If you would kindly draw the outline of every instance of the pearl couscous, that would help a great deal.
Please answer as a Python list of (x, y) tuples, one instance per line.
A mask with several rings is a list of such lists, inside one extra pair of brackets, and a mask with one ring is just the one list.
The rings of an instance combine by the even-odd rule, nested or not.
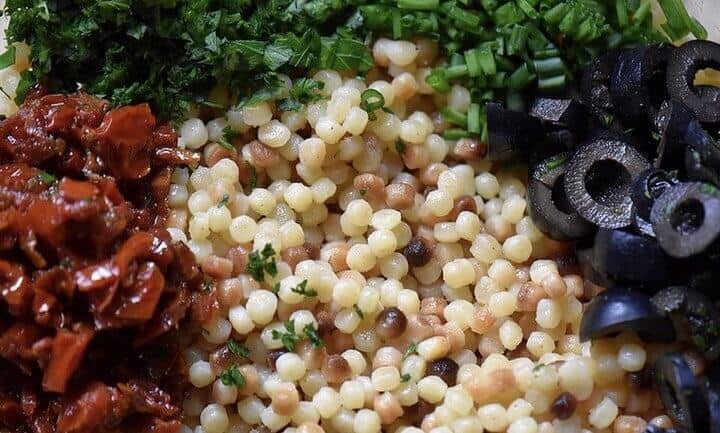
[[(457, 84), (448, 95), (434, 94), (424, 80), (437, 60), (438, 47), (430, 40), (396, 41), (380, 39), (372, 47), (377, 68), (360, 78), (323, 70), (310, 77), (323, 84), (318, 97), (297, 111), (280, 112), (273, 100), (237, 108), (207, 123), (192, 117), (179, 128), (181, 146), (203, 151), (204, 167), (176, 170), (171, 181), (169, 231), (175, 239), (187, 243), (208, 275), (214, 278), (222, 315), (199, 332), (196, 343), (186, 352), (193, 389), (185, 404), (186, 433), (250, 432), (327, 433), (466, 433), (497, 432), (520, 433), (641, 433), (647, 422), (666, 427), (670, 424), (655, 393), (639, 378), (656, 353), (631, 334), (591, 343), (580, 343), (578, 333), (584, 302), (595, 289), (571, 268), (552, 259), (565, 256), (567, 247), (545, 237), (526, 214), (525, 186), (519, 172), (490, 164), (476, 139), (445, 140), (440, 109), (447, 106), (462, 113), (468, 110), (471, 92)], [(381, 95), (385, 106), (370, 113), (362, 109), (363, 93), (369, 88)], [(231, 143), (224, 142), (223, 130), (231, 132)]]

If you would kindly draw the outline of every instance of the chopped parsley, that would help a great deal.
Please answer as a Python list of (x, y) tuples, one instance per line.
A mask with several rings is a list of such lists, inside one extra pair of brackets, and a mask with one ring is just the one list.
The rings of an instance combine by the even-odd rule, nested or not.
[(300, 111), (303, 105), (320, 100), (323, 97), (317, 91), (324, 89), (324, 83), (308, 78), (303, 77), (295, 81), (289, 91), (289, 97), (284, 99), (279, 102), (278, 107), (279, 111)]
[(205, 279), (201, 284), (200, 290), (204, 293), (208, 293), (212, 291), (214, 287), (214, 282), (209, 279)]
[(364, 320), (365, 318), (364, 314), (357, 304), (354, 304), (353, 307), (354, 312), (362, 319)]
[(217, 144), (224, 148), (228, 150), (235, 150), (234, 145), (233, 147), (232, 141), (236, 133), (231, 129), (229, 125), (223, 128), (221, 139), (217, 140)]
[(248, 358), (250, 354), (250, 349), (231, 338), (226, 345), (229, 351), (235, 355), (241, 357)]
[(228, 368), (223, 371), (220, 376), (220, 379), (223, 385), (228, 386), (232, 386), (241, 387), (245, 385), (246, 379), (236, 364), (231, 364)]
[(228, 194), (224, 194), (220, 201), (217, 204), (217, 208), (221, 208), (226, 205), (228, 204), (230, 197)]
[(410, 342), (406, 348), (403, 354), (402, 360), (404, 361), (405, 360), (412, 355), (417, 354), (417, 343), (415, 342)]
[(295, 293), (308, 297), (315, 297), (318, 295), (317, 291), (316, 291), (312, 289), (307, 289), (307, 280), (304, 280), (295, 287), (292, 287), (290, 290)]
[(250, 254), (246, 272), (252, 276), (256, 281), (260, 282), (264, 281), (265, 275), (266, 273), (272, 277), (277, 276), (277, 266), (275, 256), (276, 253), (271, 244), (267, 243), (261, 251), (254, 251)]
[(294, 351), (297, 343), (301, 341), (301, 337), (296, 333), (294, 320), (289, 320), (284, 323), (284, 327), (285, 331), (272, 330), (271, 337), (276, 340), (280, 340), (283, 346), (289, 351)]
[(406, 383), (410, 381), (411, 377), (411, 375), (407, 373), (402, 375), (401, 376), (401, 383)]
[(62, 268), (68, 270), (72, 269), (73, 265), (73, 260), (69, 257), (65, 257), (60, 260), (58, 265)]
[(314, 348), (320, 348), (325, 346), (324, 342), (319, 335), (317, 328), (316, 330), (310, 322), (303, 329), (303, 330), (308, 339), (311, 343)]
[(403, 155), (405, 151), (406, 147), (406, 145), (404, 141), (402, 139), (398, 138), (395, 143), (395, 148), (397, 152), (399, 155)]
[(255, 189), (257, 187), (258, 181), (258, 176), (256, 167), (254, 165), (250, 165), (251, 175), (249, 183), (249, 185), (251, 189)]
[(57, 178), (53, 175), (47, 172), (42, 170), (38, 170), (37, 177), (40, 181), (46, 184), (53, 184), (57, 182)]

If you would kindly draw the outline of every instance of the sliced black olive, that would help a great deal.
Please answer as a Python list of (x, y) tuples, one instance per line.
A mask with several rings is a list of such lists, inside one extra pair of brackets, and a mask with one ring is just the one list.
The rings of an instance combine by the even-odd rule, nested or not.
[(546, 139), (550, 147), (558, 150), (554, 153), (571, 150), (575, 148), (579, 144), (580, 136), (579, 134), (568, 129), (558, 129), (556, 130), (551, 130), (546, 132)]
[(575, 253), (582, 275), (588, 280), (597, 285), (604, 287), (609, 287), (614, 286), (614, 281), (610, 280), (609, 275), (597, 271), (594, 267), (595, 263), (594, 264), (593, 250), (594, 238), (586, 238), (577, 242), (575, 246)]
[(710, 299), (699, 291), (683, 286), (672, 286), (660, 291), (652, 297), (651, 302), (659, 311), (672, 319), (678, 340), (692, 344), (707, 360), (715, 361), (720, 355), (720, 312)]
[(678, 353), (670, 353), (662, 356), (655, 362), (655, 380), (657, 389), (668, 416), (672, 419), (674, 426), (680, 430), (695, 433), (709, 432), (709, 410), (703, 394), (702, 387), (682, 355)]
[(620, 51), (615, 50), (607, 53), (597, 58), (584, 72), (581, 82), (581, 100), (587, 106), (594, 115), (607, 123), (608, 113), (614, 108), (609, 89), (611, 76), (620, 55)]
[(587, 113), (585, 108), (581, 103), (574, 99), (536, 98), (529, 113), (529, 115), (540, 120), (544, 124), (556, 128), (562, 128), (581, 133), (584, 131), (587, 125)]
[(709, 433), (720, 433), (720, 367), (716, 363), (708, 374), (706, 397), (710, 415), (710, 424), (711, 428)]
[(720, 173), (718, 170), (720, 167), (716, 168), (707, 160), (704, 153), (698, 150), (693, 146), (687, 146), (685, 149), (684, 162), (687, 179), (710, 183), (716, 186), (720, 186)]
[(666, 254), (654, 238), (635, 234), (621, 230), (605, 229), (600, 228), (596, 234), (593, 250), (593, 266), (595, 270), (606, 275), (616, 282), (631, 282), (648, 283), (666, 282), (673, 279), (678, 275), (680, 264), (675, 260)]
[(566, 171), (568, 154), (563, 153), (547, 159), (536, 165), (531, 174), (528, 184), (529, 213), (540, 230), (548, 234), (551, 238), (560, 240), (581, 238), (593, 232), (593, 226), (577, 214), (566, 199), (563, 179)]
[(565, 190), (569, 202), (579, 215), (598, 226), (608, 228), (619, 228), (627, 226), (632, 222), (632, 214), (633, 204), (629, 194), (630, 187), (641, 173), (649, 167), (648, 161), (634, 148), (620, 138), (609, 133), (603, 133), (583, 143), (569, 161), (564, 179)]
[(674, 50), (668, 63), (667, 76), (667, 89), (672, 99), (681, 101), (689, 107), (699, 121), (711, 123), (720, 122), (720, 88), (709, 86), (694, 86), (694, 80), (698, 71), (707, 68), (720, 69), (720, 45), (711, 41), (699, 40), (693, 40), (686, 43)]
[(690, 124), (697, 121), (689, 108), (679, 101), (669, 100), (662, 103), (653, 123), (653, 128), (660, 140), (657, 150), (657, 156), (656, 165), (666, 169), (675, 169), (683, 167), (681, 161), (684, 156), (684, 149), (687, 144), (685, 140), (685, 134)]
[(627, 331), (635, 332), (646, 341), (672, 341), (675, 335), (672, 323), (668, 318), (660, 314), (650, 301), (649, 295), (620, 288), (606, 290), (596, 296), (590, 303), (582, 319), (580, 327), (580, 337), (581, 341), (606, 337)]
[(677, 430), (673, 429), (667, 429), (651, 424), (648, 423), (642, 433), (679, 433)]
[(720, 191), (714, 186), (706, 183), (690, 182), (673, 186), (664, 192), (656, 201), (652, 208), (650, 219), (659, 243), (670, 256), (678, 258), (684, 258), (703, 252), (717, 237), (720, 232)]
[(612, 103), (616, 108), (616, 113), (626, 119), (636, 120), (648, 118), (654, 118), (665, 96), (665, 74), (669, 57), (672, 51), (670, 46), (658, 44), (640, 46), (620, 53), (610, 79), (610, 91)]
[(504, 109), (501, 104), (489, 102), (486, 106), (488, 137), (488, 157), (493, 161), (509, 161), (527, 152), (532, 144), (542, 136), (542, 128), (539, 121), (523, 112)]
[(635, 220), (634, 222), (637, 229), (643, 234), (654, 237), (654, 231), (650, 222), (650, 215), (652, 207), (655, 201), (665, 190), (678, 183), (678, 180), (671, 174), (663, 170), (655, 168), (651, 168), (641, 173), (632, 186), (630, 192), (634, 206)]

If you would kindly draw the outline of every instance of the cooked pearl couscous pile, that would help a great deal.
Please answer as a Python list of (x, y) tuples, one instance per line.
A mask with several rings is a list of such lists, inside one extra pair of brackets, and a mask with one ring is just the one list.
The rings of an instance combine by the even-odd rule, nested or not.
[[(194, 117), (179, 128), (181, 146), (203, 151), (205, 167), (175, 170), (171, 189), (169, 229), (173, 238), (187, 243), (208, 275), (216, 279), (207, 290), (216, 290), (222, 314), (198, 333), (196, 343), (186, 352), (194, 391), (185, 403), (186, 433), (262, 432), (311, 433), (421, 433), (551, 433), (588, 432), (641, 433), (647, 423), (671, 427), (645, 374), (656, 352), (628, 333), (609, 340), (581, 343), (577, 337), (584, 304), (596, 290), (565, 259), (569, 248), (545, 237), (526, 214), (525, 186), (516, 169), (498, 167), (486, 160), (484, 145), (475, 138), (444, 139), (445, 124), (438, 112), (444, 107), (466, 114), (471, 100), (468, 89), (456, 85), (448, 95), (434, 94), (424, 79), (439, 60), (434, 42), (378, 40), (372, 49), (377, 67), (363, 78), (343, 76), (333, 71), (319, 70), (310, 78), (324, 85), (299, 111), (279, 111), (277, 101), (287, 97), (293, 83), (287, 78), (285, 93), (270, 101), (234, 109), (206, 123)], [(368, 112), (362, 108), (367, 88), (382, 96), (384, 108)]]

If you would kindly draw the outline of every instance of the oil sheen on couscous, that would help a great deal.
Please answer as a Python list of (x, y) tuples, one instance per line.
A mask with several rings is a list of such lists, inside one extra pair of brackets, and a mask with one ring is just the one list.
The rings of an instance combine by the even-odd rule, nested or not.
[[(578, 334), (584, 303), (598, 290), (558, 257), (567, 257), (567, 246), (546, 238), (527, 216), (523, 170), (493, 165), (485, 157), (484, 144), (474, 138), (444, 139), (443, 106), (465, 114), (471, 101), (469, 90), (457, 84), (448, 95), (434, 94), (424, 79), (439, 62), (437, 46), (429, 40), (395, 41), (380, 39), (372, 46), (376, 68), (360, 78), (322, 69), (308, 77), (322, 84), (315, 99), (295, 111), (281, 111), (274, 101), (236, 108), (207, 123), (192, 117), (179, 128), (180, 146), (203, 151), (204, 164), (193, 171), (176, 169), (171, 187), (169, 229), (173, 238), (187, 243), (208, 275), (215, 278), (221, 310), (220, 318), (196, 333), (187, 354), (193, 391), (185, 403), (186, 420), (183, 433), (266, 432), (307, 433), (466, 433), (497, 432), (520, 433), (641, 433), (648, 422), (667, 428), (671, 425), (644, 371), (658, 351), (630, 334), (581, 344)], [(380, 93), (385, 107), (369, 113), (361, 106), (367, 88)]]

